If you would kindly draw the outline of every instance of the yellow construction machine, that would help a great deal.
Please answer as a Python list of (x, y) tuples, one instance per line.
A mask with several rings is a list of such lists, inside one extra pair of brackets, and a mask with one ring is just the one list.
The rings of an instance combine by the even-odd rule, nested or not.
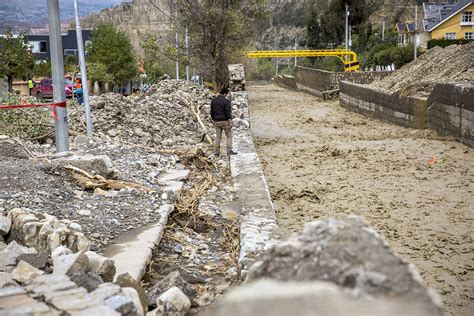
[(245, 54), (249, 58), (278, 58), (301, 57), (325, 57), (332, 56), (337, 57), (341, 60), (344, 65), (345, 72), (359, 71), (360, 65), (356, 53), (350, 50), (340, 49), (330, 49), (326, 50), (282, 50), (260, 51), (250, 51)]

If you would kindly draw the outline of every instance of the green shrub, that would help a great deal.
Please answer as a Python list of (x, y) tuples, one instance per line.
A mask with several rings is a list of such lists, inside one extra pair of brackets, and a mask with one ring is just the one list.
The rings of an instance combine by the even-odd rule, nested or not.
[(462, 39), (451, 40), (443, 39), (431, 39), (433, 40), (429, 40), (427, 44), (428, 49), (438, 46), (443, 48), (451, 45), (458, 44), (465, 44), (473, 41), (474, 40)]

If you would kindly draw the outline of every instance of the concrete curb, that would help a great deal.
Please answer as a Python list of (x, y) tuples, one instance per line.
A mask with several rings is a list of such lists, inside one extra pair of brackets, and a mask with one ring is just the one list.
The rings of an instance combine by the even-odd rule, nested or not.
[(231, 173), (234, 180), (234, 185), (242, 207), (239, 215), (240, 233), (240, 243), (239, 266), (241, 278), (245, 278), (250, 265), (257, 260), (258, 256), (272, 245), (279, 241), (280, 237), (280, 230), (277, 224), (275, 212), (274, 208), (265, 178), (255, 147), (252, 135), (249, 129), (237, 130), (234, 134), (234, 148), (238, 151), (238, 155), (231, 156)]
[(124, 273), (129, 273), (135, 280), (140, 281), (146, 271), (149, 262), (152, 256), (153, 249), (159, 244), (164, 230), (167, 224), (168, 218), (174, 207), (172, 204), (164, 204), (159, 208), (160, 218), (158, 223), (147, 225), (134, 230), (119, 238), (116, 243), (106, 248), (104, 252), (104, 256), (114, 260), (116, 267), (116, 277)]

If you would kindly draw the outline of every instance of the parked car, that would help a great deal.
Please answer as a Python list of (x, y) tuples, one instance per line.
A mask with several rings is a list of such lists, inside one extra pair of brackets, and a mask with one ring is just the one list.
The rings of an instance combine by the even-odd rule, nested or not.
[[(33, 95), (37, 97), (38, 99), (53, 98), (53, 88), (52, 79), (48, 78), (49, 79), (44, 79), (40, 81), (40, 83), (36, 85), (33, 89)], [(73, 93), (73, 89), (72, 82), (68, 82), (68, 79), (66, 79), (65, 84), (65, 89), (66, 97), (72, 97)]]

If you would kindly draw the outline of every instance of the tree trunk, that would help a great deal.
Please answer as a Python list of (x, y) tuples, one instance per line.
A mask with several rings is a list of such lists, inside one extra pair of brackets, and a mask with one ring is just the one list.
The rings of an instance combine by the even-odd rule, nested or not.
[(13, 78), (14, 80), (13, 76), (9, 75), (7, 76), (8, 90), (9, 92), (13, 92)]

